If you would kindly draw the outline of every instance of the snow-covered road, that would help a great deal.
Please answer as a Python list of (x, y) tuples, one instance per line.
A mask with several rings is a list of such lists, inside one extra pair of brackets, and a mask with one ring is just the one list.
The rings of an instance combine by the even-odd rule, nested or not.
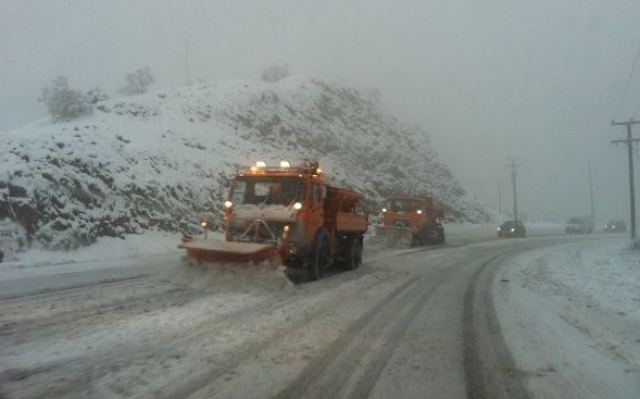
[[(0, 398), (70, 398), (103, 397), (181, 398), (346, 397), (402, 398), (524, 397), (540, 391), (552, 397), (564, 388), (560, 378), (546, 391), (536, 382), (543, 378), (528, 372), (538, 358), (522, 354), (525, 344), (538, 345), (534, 339), (519, 340), (522, 312), (508, 305), (529, 306), (528, 297), (546, 289), (571, 290), (565, 277), (554, 277), (525, 260), (556, 245), (611, 248), (611, 239), (596, 237), (489, 240), (490, 234), (468, 236), (451, 234), (448, 247), (425, 249), (370, 249), (365, 264), (357, 271), (332, 273), (321, 281), (293, 286), (279, 274), (268, 270), (238, 270), (230, 268), (216, 272), (181, 268), (177, 255), (129, 260), (127, 265), (106, 262), (83, 271), (60, 264), (33, 269), (9, 269), (0, 280)], [(600, 377), (606, 382), (627, 384), (615, 393), (623, 394), (634, 388), (628, 378), (638, 378), (638, 372), (616, 368), (622, 359), (603, 363), (611, 372)], [(619, 351), (638, 350), (638, 343), (627, 341), (628, 346), (618, 346)], [(526, 295), (510, 289), (522, 278)], [(564, 385), (581, 385), (580, 379), (569, 379)], [(631, 306), (623, 311), (637, 318)]]

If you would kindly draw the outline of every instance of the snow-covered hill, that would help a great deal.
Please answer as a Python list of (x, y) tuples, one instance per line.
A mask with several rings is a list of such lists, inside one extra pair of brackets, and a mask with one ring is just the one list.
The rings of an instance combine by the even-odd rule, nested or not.
[(427, 132), (407, 126), (379, 109), (374, 97), (352, 88), (310, 78), (294, 77), (276, 83), (224, 81), (158, 91), (140, 96), (112, 99), (102, 103), (90, 116), (64, 123), (40, 122), (0, 135), (0, 219), (8, 217), (23, 225), (31, 237), (54, 248), (66, 248), (90, 242), (99, 236), (115, 236), (153, 229), (176, 231), (186, 227), (205, 212), (218, 217), (229, 174), (257, 160), (268, 161), (318, 159), (323, 169), (337, 181), (363, 191), (372, 206), (384, 196), (392, 193), (431, 194), (450, 208), (449, 215), (457, 219), (480, 221), (486, 219), (486, 212), (465, 199), (463, 190), (431, 148)]

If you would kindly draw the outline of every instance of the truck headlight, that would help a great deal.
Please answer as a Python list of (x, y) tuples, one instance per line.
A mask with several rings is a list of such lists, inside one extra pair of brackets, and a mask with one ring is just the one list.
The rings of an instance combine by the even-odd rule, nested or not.
[(417, 214), (422, 214), (422, 210), (417, 210)]
[(300, 210), (302, 207), (302, 203), (298, 202), (296, 202), (293, 204), (293, 208), (296, 210)]
[(224, 207), (228, 209), (232, 207), (233, 205), (234, 204), (230, 201), (228, 200), (224, 202)]
[(386, 213), (387, 211), (387, 209), (386, 208), (382, 208), (382, 213)]

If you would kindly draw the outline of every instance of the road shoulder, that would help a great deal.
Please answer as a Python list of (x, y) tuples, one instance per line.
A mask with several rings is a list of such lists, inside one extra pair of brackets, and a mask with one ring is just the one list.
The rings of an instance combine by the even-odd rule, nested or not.
[[(601, 238), (535, 250), (517, 257), (499, 272), (494, 282), (495, 306), (504, 336), (529, 391), (540, 397), (587, 398), (622, 398), (637, 397), (640, 392), (640, 324), (638, 312), (629, 312), (629, 308), (620, 304), (626, 296), (633, 294), (628, 280), (634, 272), (627, 262), (637, 262), (637, 254), (624, 254), (624, 240), (606, 239)], [(620, 258), (620, 254), (628, 258)]]

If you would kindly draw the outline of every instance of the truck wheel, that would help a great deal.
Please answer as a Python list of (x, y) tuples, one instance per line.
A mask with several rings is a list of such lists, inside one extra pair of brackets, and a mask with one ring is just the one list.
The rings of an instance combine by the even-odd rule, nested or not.
[(328, 243), (325, 235), (320, 235), (317, 240), (316, 247), (310, 257), (307, 267), (309, 278), (314, 281), (318, 280), (322, 278), (326, 267), (329, 262), (330, 254)]
[(427, 226), (422, 226), (418, 231), (413, 234), (413, 247), (418, 246), (424, 246), (428, 244), (430, 240), (429, 239), (429, 230)]
[(440, 229), (438, 232), (438, 236), (437, 239), (436, 244), (441, 245), (445, 243), (445, 234), (444, 230)]
[(363, 247), (361, 239), (352, 239), (349, 248), (347, 256), (345, 260), (345, 268), (348, 270), (354, 270), (358, 269), (362, 262), (362, 257)]

